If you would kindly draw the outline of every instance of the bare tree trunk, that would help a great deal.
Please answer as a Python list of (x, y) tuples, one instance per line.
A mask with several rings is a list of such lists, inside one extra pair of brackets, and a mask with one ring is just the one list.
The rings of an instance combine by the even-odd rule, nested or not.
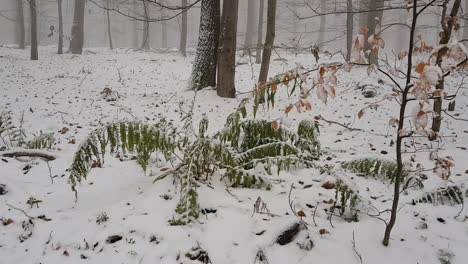
[(216, 84), (216, 72), (220, 26), (220, 0), (202, 0), (201, 5), (201, 9), (199, 33), (197, 49), (191, 77), (190, 89), (197, 90), (210, 86), (215, 88)]
[[(370, 36), (377, 32), (375, 32), (376, 22), (378, 18), (378, 23), (382, 23), (383, 14), (383, 10), (376, 10), (378, 9), (382, 9), (384, 6), (384, 0), (372, 0), (370, 4), (370, 10), (374, 10), (373, 11), (369, 13), (367, 26), (369, 30), (368, 36)], [(369, 63), (374, 64), (378, 66), (379, 65), (378, 56), (378, 51), (374, 49), (371, 49), (369, 56)]]
[[(138, 21), (135, 19), (133, 19), (133, 27), (132, 32), (133, 44), (133, 48), (138, 48)], [(133, 0), (132, 4), (133, 8), (133, 12), (137, 13), (137, 5), (136, 0)]]
[[(324, 15), (320, 16), (320, 22), (319, 29), (318, 42), (317, 44), (319, 45), (323, 43), (324, 43), (326, 26), (326, 17), (327, 16)], [(326, 0), (320, 0), (320, 9), (322, 14), (325, 13), (326, 13)]]
[(24, 15), (23, 4), (23, 0), (16, 0), (16, 41), (20, 49), (25, 49), (25, 28)]
[(468, 0), (465, 0), (465, 6), (464, 10), (463, 10), (465, 14), (464, 25), (463, 34), (463, 38), (465, 41), (465, 46), (468, 47)]
[(141, 49), (148, 50), (150, 46), (149, 44), (150, 36), (150, 24), (148, 20), (149, 18), (149, 12), (147, 4), (147, 0), (143, 0), (144, 16), (145, 19), (144, 24), (143, 32), (142, 43)]
[[(433, 116), (432, 131), (435, 132), (434, 135), (429, 137), (430, 140), (436, 140), (437, 136), (440, 131), (442, 117), (441, 117), (443, 97), (437, 97), (434, 99), (433, 112)], [(441, 22), (443, 33), (439, 43), (440, 45), (444, 45), (448, 43), (451, 37), (454, 24), (453, 19), (450, 19), (446, 24), (445, 20), (447, 8), (447, 5), (449, 1), (445, 1), (443, 5), (443, 12)], [(449, 17), (457, 17), (461, 4), (461, 0), (455, 0)], [(436, 63), (439, 67), (443, 61), (443, 56), (447, 53), (448, 49), (447, 47), (443, 47), (438, 51), (437, 56)], [(437, 90), (444, 90), (444, 77), (443, 77), (436, 86)]]
[(254, 28), (255, 14), (255, 0), (248, 0), (247, 20), (246, 26), (246, 30), (244, 42), (244, 48), (248, 49), (249, 48), (253, 45)]
[[(163, 20), (165, 21), (161, 21), (161, 35), (162, 33), (161, 40), (161, 47), (163, 48), (167, 48), (168, 44), (167, 35), (167, 21)], [(163, 19), (166, 15), (165, 14), (164, 8), (161, 8), (161, 16)], [(163, 5), (164, 3), (165, 5), (165, 1), (161, 1)]]
[(263, 50), (262, 61), (258, 82), (264, 82), (267, 80), (269, 68), (270, 64), (271, 54), (273, 48), (275, 36), (276, 4), (276, 0), (268, 0), (267, 19), (267, 28), (265, 42)]
[(31, 60), (38, 60), (38, 48), (37, 29), (37, 10), (36, 1), (34, 0), (29, 0), (30, 9), (31, 33)]
[(75, 0), (74, 11), (74, 15), (73, 22), (71, 30), (71, 39), (70, 44), (69, 51), (74, 54), (81, 54), (83, 49), (84, 39), (84, 18), (85, 4), (85, 0)]
[[(187, 29), (188, 17), (188, 13), (187, 15), (188, 10), (187, 10), (182, 13), (181, 24), (180, 41), (180, 45), (179, 49), (183, 56), (185, 57), (186, 55), (187, 35)], [(187, 4), (187, 0), (181, 0), (181, 4), (183, 8), (186, 8), (188, 3)]]
[(353, 8), (353, 0), (347, 0), (347, 12), (346, 28), (347, 26), (346, 35), (346, 45), (347, 49), (346, 60), (350, 61), (351, 56), (352, 44), (353, 35), (354, 21), (354, 17), (352, 12)]
[(109, 46), (111, 50), (113, 49), (113, 45), (111, 29), (110, 11), (110, 0), (106, 0), (106, 4), (107, 10), (106, 8), (107, 24), (107, 30), (108, 36)]
[(263, 36), (263, 20), (264, 4), (264, 0), (260, 0), (259, 3), (259, 7), (258, 26), (257, 42), (256, 57), (256, 63), (259, 64), (261, 63), (261, 53), (263, 45), (262, 46)]
[(59, 33), (58, 44), (58, 54), (63, 54), (63, 21), (62, 4), (62, 0), (57, 0), (58, 7), (59, 29), (58, 28)]
[(367, 26), (368, 17), (368, 13), (363, 11), (369, 10), (370, 0), (360, 0), (359, 3), (359, 9), (360, 13), (359, 14), (359, 18), (358, 29), (363, 26)]
[(222, 24), (222, 42), (220, 48), (218, 67), (218, 79), (217, 92), (218, 96), (222, 97), (235, 98), (235, 65), (237, 32), (238, 10), (239, 0), (227, 0), (223, 1)]

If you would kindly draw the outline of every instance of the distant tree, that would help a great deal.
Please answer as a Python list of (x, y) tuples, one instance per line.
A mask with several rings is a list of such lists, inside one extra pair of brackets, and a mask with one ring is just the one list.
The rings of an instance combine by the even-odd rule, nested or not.
[(110, 0), (106, 0), (106, 8), (107, 26), (107, 30), (108, 36), (109, 46), (111, 50), (113, 49), (112, 32), (111, 28), (110, 11)]
[[(161, 18), (163, 19), (161, 22), (161, 47), (163, 48), (167, 48), (168, 44), (167, 35), (167, 22), (165, 19), (165, 8), (161, 8), (160, 10)], [(165, 5), (165, 1), (160, 0), (160, 3), (164, 5)]]
[(69, 51), (74, 54), (81, 54), (83, 49), (84, 39), (84, 18), (85, 4), (86, 0), (75, 0), (74, 11), (74, 15), (73, 22), (71, 30), (71, 39), (70, 44)]
[(253, 44), (254, 31), (255, 11), (255, 0), (248, 0), (247, 18), (246, 29), (245, 37), (244, 42), (244, 47), (246, 48), (250, 48)]
[[(324, 43), (325, 39), (326, 23), (326, 17), (325, 15), (321, 15), (320, 17), (319, 32), (318, 39), (318, 43), (316, 44), (320, 44)], [(322, 14), (325, 14), (327, 9), (327, 1), (325, 0), (320, 0), (320, 9)]]
[(220, 31), (220, 0), (201, 0), (201, 9), (199, 33), (197, 49), (192, 71), (190, 88), (194, 90), (199, 90), (208, 86), (215, 87), (216, 85), (216, 71), (218, 51), (218, 46)]
[[(453, 33), (454, 28), (456, 25), (456, 19), (450, 19), (446, 20), (447, 16), (447, 8), (448, 1), (443, 2), (443, 9), (440, 23), (442, 27), (442, 33), (440, 39), (439, 44), (442, 48), (437, 52), (436, 65), (440, 67), (444, 58), (449, 50), (450, 49), (446, 46), (449, 42)], [(436, 133), (428, 138), (432, 140), (436, 140), (440, 131), (442, 117), (442, 108), (443, 96), (434, 97), (433, 112), (434, 114), (432, 126), (432, 131)], [(461, 7), (461, 0), (455, 0), (452, 7), (451, 11), (448, 17), (452, 18), (456, 18)], [(435, 88), (440, 91), (444, 90), (444, 76), (442, 76)]]
[(20, 49), (25, 49), (25, 25), (24, 18), (23, 1), (21, 0), (16, 0), (16, 41)]
[[(186, 11), (182, 13), (181, 20), (180, 42), (179, 50), (185, 58), (186, 54), (187, 36), (188, 12), (188, 10), (186, 10)], [(181, 4), (182, 8), (186, 8), (188, 3), (187, 4), (187, 0), (181, 0)]]
[(347, 0), (347, 10), (346, 31), (346, 49), (347, 47), (346, 60), (350, 61), (351, 56), (352, 44), (353, 35), (354, 21), (354, 17), (352, 12), (353, 10), (353, 0)]
[[(138, 48), (138, 21), (135, 19), (133, 19), (133, 23), (132, 21), (133, 27), (132, 32), (133, 44), (133, 48)], [(136, 0), (133, 0), (132, 5), (133, 12), (136, 13), (138, 12), (137, 7), (137, 5)]]
[(31, 27), (30, 25), (31, 31), (31, 60), (38, 60), (38, 49), (37, 28), (37, 10), (36, 1), (34, 0), (29, 0), (30, 10), (30, 15)]
[(58, 8), (59, 30), (58, 28), (59, 33), (58, 46), (58, 54), (63, 54), (63, 23), (62, 4), (62, 0), (57, 0)]
[(147, 0), (142, 0), (143, 4), (144, 17), (145, 21), (144, 22), (143, 33), (141, 49), (148, 50), (150, 47), (149, 43), (150, 39), (150, 31), (149, 12), (149, 8), (147, 4)]
[[(370, 36), (377, 32), (375, 32), (376, 25), (377, 23), (381, 24), (383, 16), (384, 0), (371, 0), (369, 10), (373, 11), (369, 12), (368, 17), (367, 28), (369, 29), (368, 36)], [(370, 50), (369, 59), (369, 63), (377, 65), (379, 65), (378, 58), (378, 52), (376, 52), (374, 48)]]
[(265, 39), (265, 43), (263, 49), (262, 62), (258, 82), (264, 82), (267, 80), (269, 68), (270, 64), (271, 54), (273, 48), (275, 36), (276, 12), (276, 8), (277, 0), (268, 0), (267, 19), (267, 30)]
[(259, 64), (261, 63), (261, 53), (263, 45), (262, 46), (263, 38), (263, 22), (264, 4), (264, 0), (259, 0), (259, 7), (258, 26), (257, 42), (256, 57), (256, 63)]
[(218, 96), (223, 97), (234, 98), (236, 90), (235, 87), (235, 60), (236, 54), (237, 32), (238, 10), (239, 0), (231, 0), (227, 1), (223, 1), (222, 24), (222, 31), (221, 36), (222, 40), (219, 51), (218, 70), (218, 77), (217, 92)]

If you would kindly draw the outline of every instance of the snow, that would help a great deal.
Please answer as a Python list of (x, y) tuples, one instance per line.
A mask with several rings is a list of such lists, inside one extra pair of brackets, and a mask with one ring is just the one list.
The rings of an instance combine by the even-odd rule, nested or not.
[[(351, 131), (339, 126), (320, 121), (322, 156), (319, 164), (334, 166), (331, 175), (321, 174), (315, 169), (302, 169), (271, 177), (272, 190), (226, 188), (224, 182), (214, 178), (210, 186), (202, 185), (198, 190), (201, 208), (216, 209), (215, 213), (201, 214), (199, 222), (185, 226), (170, 226), (168, 222), (172, 217), (179, 195), (170, 177), (153, 184), (153, 178), (145, 175), (135, 162), (107, 157), (103, 168), (93, 169), (86, 181), (78, 187), (77, 202), (67, 182), (67, 170), (78, 145), (90, 131), (107, 122), (125, 119), (152, 122), (160, 115), (176, 121), (180, 118), (180, 110), (190, 106), (195, 93), (186, 90), (189, 82), (193, 56), (183, 57), (175, 52), (91, 49), (80, 56), (70, 54), (56, 55), (54, 47), (39, 48), (40, 61), (29, 61), (29, 52), (0, 46), (0, 111), (12, 111), (16, 125), (24, 114), (23, 127), (28, 135), (54, 132), (57, 142), (52, 152), (58, 159), (49, 162), (55, 181), (51, 183), (47, 163), (41, 160), (2, 158), (0, 162), (0, 184), (7, 185), (8, 193), (0, 196), (0, 217), (10, 218), (15, 222), (0, 228), (0, 263), (199, 263), (185, 258), (185, 253), (198, 244), (207, 251), (212, 263), (253, 263), (258, 250), (262, 249), (269, 263), (361, 263), (352, 245), (353, 232), (357, 249), (365, 263), (440, 263), (437, 256), (439, 249), (454, 253), (452, 263), (465, 263), (468, 258), (468, 221), (463, 218), (468, 212), (460, 206), (434, 206), (430, 204), (410, 205), (411, 201), (426, 192), (451, 183), (443, 181), (430, 171), (424, 172), (428, 177), (424, 190), (411, 190), (401, 196), (400, 209), (389, 247), (381, 245), (385, 224), (378, 219), (361, 213), (359, 223), (349, 223), (337, 217), (332, 218), (332, 226), (324, 209), (331, 206), (322, 202), (334, 198), (334, 190), (326, 190), (320, 187), (325, 182), (343, 179), (363, 197), (363, 209), (373, 214), (391, 207), (392, 186), (379, 180), (363, 178), (339, 169), (339, 162), (366, 157), (394, 160), (394, 150), (390, 142), (397, 129), (387, 126), (390, 119), (397, 116), (397, 103), (383, 101), (377, 110), (367, 109), (362, 119), (356, 118), (359, 110), (376, 101), (392, 88), (382, 85), (378, 98), (365, 98), (355, 88), (359, 81), (374, 78), (368, 83), (376, 83), (377, 75), (367, 77), (366, 69), (353, 68), (351, 72), (338, 71), (337, 96), (325, 105), (315, 97), (311, 98), (313, 110), (301, 113), (290, 111), (287, 123), (293, 125), (304, 119), (312, 119), (318, 115), (365, 131)], [(445, 138), (439, 143), (430, 143), (424, 138), (415, 138), (418, 147), (440, 146), (439, 156), (453, 156), (455, 163), (450, 180), (467, 188), (468, 132), (464, 123), (444, 115), (443, 128)], [(214, 90), (205, 89), (197, 93), (194, 110), (196, 123), (206, 114), (210, 122), (207, 133), (213, 133), (221, 129), (228, 114), (232, 112), (246, 93), (236, 99), (218, 98)], [(310, 224), (292, 243), (282, 246), (275, 243), (276, 237), (298, 220), (289, 209), (288, 198), (291, 183), (295, 186), (290, 196), (296, 209), (305, 211), (304, 221)], [(237, 68), (236, 85), (239, 92), (248, 92), (254, 85), (260, 65), (251, 65), (247, 56)], [(282, 73), (299, 63), (307, 68), (315, 68), (313, 55), (281, 53), (286, 62), (272, 61), (271, 73)], [(294, 98), (280, 97), (274, 109), (260, 109), (259, 116), (269, 120), (284, 116), (284, 109)], [(22, 209), (31, 217), (45, 215), (50, 221), (35, 218), (32, 236), (21, 243), (17, 237), (24, 231), (20, 224), (28, 219), (22, 212), (9, 206)], [(456, 110), (453, 115), (467, 119), (467, 89), (461, 89), (458, 93)], [(405, 162), (420, 163), (427, 168), (434, 166), (427, 151), (415, 154), (415, 162), (410, 162), (411, 154), (405, 155)], [(252, 213), (254, 204), (259, 195), (273, 215)], [(119, 95), (116, 101), (108, 102), (99, 95), (106, 85)], [(315, 245), (310, 251), (301, 250), (296, 243), (301, 243), (309, 233)], [(449, 94), (454, 93), (463, 79), (456, 77), (447, 81)], [(112, 235), (122, 235), (123, 239), (113, 244), (106, 244), (105, 239)], [(110, 219), (98, 225), (95, 219), (104, 211)], [(31, 208), (26, 202), (31, 196), (43, 202)], [(421, 222), (426, 222), (429, 229), (416, 229)], [(318, 201), (319, 207), (313, 221), (314, 207)], [(319, 229), (326, 229), (330, 233), (321, 235)], [(65, 127), (70, 130), (62, 134), (58, 132)], [(27, 165), (33, 166), (27, 172), (22, 169)], [(154, 235), (160, 243), (149, 241)], [(383, 213), (381, 218), (388, 219), (389, 215)], [(443, 218), (445, 223), (438, 222), (437, 218)], [(163, 199), (166, 193), (171, 199)], [(159, 173), (156, 167), (152, 173)]]

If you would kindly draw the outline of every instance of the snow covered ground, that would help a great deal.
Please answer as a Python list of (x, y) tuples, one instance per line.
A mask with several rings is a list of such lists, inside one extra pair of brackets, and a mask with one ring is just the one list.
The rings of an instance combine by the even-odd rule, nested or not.
[[(425, 172), (424, 190), (409, 190), (402, 195), (398, 217), (389, 247), (384, 247), (381, 242), (385, 226), (381, 220), (362, 213), (358, 223), (349, 223), (337, 217), (330, 221), (325, 210), (331, 206), (323, 202), (335, 198), (335, 192), (321, 187), (323, 183), (342, 178), (362, 196), (362, 211), (371, 214), (390, 208), (392, 187), (389, 183), (357, 176), (339, 169), (340, 162), (363, 157), (394, 159), (394, 148), (390, 145), (396, 130), (388, 125), (389, 120), (397, 115), (398, 104), (384, 101), (377, 110), (367, 110), (361, 120), (356, 115), (367, 104), (379, 101), (391, 88), (380, 84), (376, 98), (364, 98), (355, 85), (361, 81), (376, 83), (376, 75), (368, 77), (365, 69), (355, 69), (351, 73), (339, 72), (337, 96), (326, 105), (312, 96), (313, 110), (299, 114), (291, 112), (285, 123), (293, 125), (304, 119), (312, 119), (318, 115), (363, 131), (351, 130), (319, 120), (323, 153), (319, 164), (334, 166), (331, 174), (321, 174), (315, 169), (304, 169), (273, 176), (273, 190), (227, 189), (223, 181), (214, 181), (210, 186), (202, 185), (199, 190), (201, 208), (216, 210), (200, 216), (200, 222), (184, 226), (170, 226), (168, 222), (172, 217), (179, 196), (169, 177), (152, 185), (153, 178), (145, 175), (135, 162), (108, 158), (103, 168), (93, 169), (87, 181), (78, 187), (79, 197), (77, 202), (67, 182), (67, 170), (78, 145), (90, 131), (110, 121), (123, 120), (140, 120), (150, 122), (162, 115), (174, 120), (180, 119), (180, 108), (191, 104), (195, 94), (187, 89), (193, 56), (183, 57), (175, 52), (91, 49), (80, 56), (69, 54), (57, 55), (54, 48), (40, 48), (40, 61), (29, 61), (29, 52), (0, 46), (0, 111), (12, 111), (16, 126), (23, 120), (22, 126), (29, 136), (43, 132), (53, 132), (56, 139), (52, 152), (58, 158), (48, 163), (41, 160), (2, 158), (0, 162), (0, 184), (6, 185), (7, 193), (0, 196), (0, 218), (14, 220), (9, 225), (0, 225), (0, 264), (27, 263), (201, 263), (184, 255), (197, 245), (207, 251), (212, 263), (331, 263), (362, 263), (370, 264), (401, 263), (450, 263), (439, 260), (441, 253), (451, 257), (451, 263), (468, 263), (468, 209), (461, 206), (423, 204), (411, 205), (411, 201), (424, 193), (445, 185), (458, 184), (466, 190), (468, 186), (468, 130), (465, 122), (445, 116), (443, 123), (444, 139), (432, 144), (424, 138), (416, 139), (415, 146), (441, 147), (440, 156), (452, 156), (456, 163), (449, 182), (443, 181), (430, 171)], [(245, 94), (236, 99), (218, 98), (214, 90), (204, 89), (195, 96), (195, 125), (204, 112), (210, 120), (209, 132), (221, 129), (227, 116), (233, 111)], [(295, 184), (290, 197), (296, 209), (305, 211), (304, 221), (310, 224), (308, 230), (302, 230), (294, 241), (284, 246), (275, 243), (276, 237), (298, 220), (291, 213), (288, 200), (291, 184)], [(250, 65), (248, 57), (242, 57), (237, 68), (236, 84), (239, 92), (251, 91), (257, 77), (259, 65)], [(283, 72), (300, 63), (307, 68), (316, 67), (312, 54), (295, 54), (284, 53), (281, 60), (273, 60), (270, 75)], [(457, 118), (468, 119), (467, 88), (458, 90), (456, 111), (450, 113)], [(268, 119), (283, 117), (284, 107), (292, 100), (282, 96), (274, 109), (260, 109), (260, 117)], [(427, 152), (406, 155), (404, 160), (415, 166), (418, 162), (430, 169), (433, 164)], [(33, 218), (32, 235), (21, 243), (19, 236), (25, 232), (21, 222), (29, 219), (21, 210)], [(272, 214), (252, 214), (256, 197), (261, 197)], [(109, 103), (99, 95), (105, 87), (112, 88), (117, 98)], [(461, 85), (462, 77), (448, 79), (450, 95)], [(314, 242), (310, 252), (299, 247), (308, 237)], [(114, 235), (122, 236), (122, 240), (106, 244), (106, 238)], [(36, 208), (26, 203), (31, 196), (41, 201)], [(104, 212), (109, 220), (99, 224), (95, 221)], [(269, 262), (261, 262), (256, 256), (260, 249)], [(48, 164), (55, 179), (52, 185)], [(408, 152), (415, 147), (408, 143)], [(387, 219), (385, 212), (381, 217)]]

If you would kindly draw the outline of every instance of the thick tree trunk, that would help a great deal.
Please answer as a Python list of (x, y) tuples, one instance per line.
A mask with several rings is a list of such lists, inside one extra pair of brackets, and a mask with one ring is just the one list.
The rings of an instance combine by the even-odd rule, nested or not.
[(190, 89), (197, 90), (210, 86), (215, 88), (216, 84), (216, 72), (218, 48), (220, 25), (220, 0), (202, 0), (201, 5), (201, 9), (199, 33), (197, 49), (191, 77)]
[(111, 29), (110, 11), (110, 0), (106, 0), (106, 6), (107, 26), (107, 30), (108, 36), (109, 46), (111, 50), (113, 49), (113, 45)]
[[(183, 56), (185, 57), (186, 55), (187, 35), (187, 31), (188, 15), (188, 10), (186, 10), (186, 11), (182, 13), (181, 24), (180, 41), (180, 45), (179, 49)], [(187, 4), (187, 0), (181, 0), (181, 4), (183, 8), (186, 8), (188, 3)]]
[(257, 42), (256, 57), (256, 63), (259, 64), (261, 63), (261, 53), (263, 45), (262, 46), (263, 36), (263, 22), (264, 4), (264, 0), (260, 0), (259, 3), (259, 7), (258, 26)]
[(25, 28), (24, 15), (23, 4), (23, 0), (16, 0), (16, 41), (20, 49), (25, 49)]
[(352, 44), (353, 35), (354, 21), (354, 17), (352, 13), (353, 7), (353, 0), (347, 0), (347, 12), (346, 28), (347, 26), (346, 33), (346, 45), (347, 49), (346, 60), (350, 61), (351, 56)]
[(275, 36), (276, 10), (276, 0), (268, 0), (267, 19), (267, 28), (265, 42), (263, 50), (262, 61), (258, 82), (264, 82), (267, 80), (269, 68), (270, 64), (271, 54), (273, 48)]
[(37, 10), (36, 1), (34, 0), (29, 0), (30, 7), (30, 11), (31, 31), (31, 60), (38, 60), (38, 49), (37, 28)]
[(74, 54), (81, 54), (83, 49), (84, 39), (84, 21), (85, 1), (87, 0), (75, 0), (74, 11), (74, 15), (73, 22), (71, 30), (71, 39), (70, 44), (69, 51)]
[[(434, 99), (433, 110), (433, 116), (432, 131), (435, 131), (434, 135), (429, 137), (430, 140), (436, 140), (437, 136), (440, 131), (442, 116), (441, 118), (442, 109), (443, 97), (437, 97)], [(440, 45), (444, 45), (448, 43), (451, 37), (454, 25), (453, 20), (449, 20), (446, 24), (444, 20), (446, 9), (446, 7), (444, 7), (443, 15), (441, 21), (443, 32), (442, 37), (439, 43)], [(453, 4), (451, 12), (449, 17), (457, 17), (461, 4), (461, 0), (455, 0)], [(440, 66), (444, 56), (447, 52), (449, 48), (445, 47), (439, 50), (437, 55), (436, 64)], [(443, 77), (436, 86), (436, 89), (440, 90), (444, 90), (444, 77)]]
[(144, 24), (142, 42), (141, 49), (148, 50), (150, 46), (149, 41), (150, 43), (150, 24), (148, 20), (149, 18), (149, 13), (148, 6), (146, 0), (143, 0), (144, 16), (145, 19)]
[(227, 1), (223, 1), (222, 24), (222, 43), (220, 47), (218, 66), (218, 79), (217, 92), (218, 96), (222, 97), (235, 98), (235, 65), (237, 33), (238, 10), (239, 0), (231, 0)]
[(255, 11), (255, 0), (248, 0), (247, 20), (246, 27), (244, 43), (244, 47), (245, 49), (249, 49), (253, 44), (254, 31)]
[[(323, 15), (321, 16), (320, 17), (320, 22), (319, 29), (318, 42), (317, 44), (319, 45), (323, 43), (324, 43), (325, 39), (326, 21), (326, 17), (327, 16)], [(326, 0), (320, 0), (320, 12), (323, 13), (321, 14), (326, 13), (327, 8), (326, 7)]]
[(57, 0), (58, 7), (59, 29), (58, 28), (59, 33), (58, 44), (58, 54), (63, 54), (63, 21), (62, 4), (62, 0)]

